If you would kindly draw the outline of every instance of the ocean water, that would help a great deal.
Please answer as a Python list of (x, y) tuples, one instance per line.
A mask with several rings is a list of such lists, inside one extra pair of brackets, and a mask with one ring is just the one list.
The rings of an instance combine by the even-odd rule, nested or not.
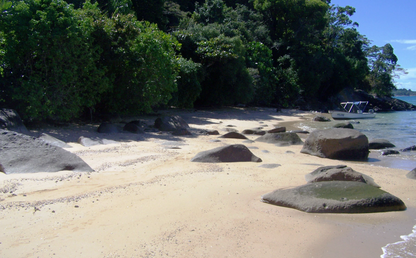
[[(401, 111), (399, 112), (393, 112), (377, 113), (376, 118), (372, 119), (352, 120), (348, 120), (353, 124), (354, 129), (358, 130), (367, 136), (369, 140), (376, 139), (384, 139), (388, 140), (395, 145), (394, 150), (400, 150), (411, 146), (416, 145), (416, 111)], [(398, 155), (386, 156), (381, 155), (381, 151), (375, 150), (371, 150), (369, 157), (368, 164), (376, 166), (382, 166), (403, 169), (409, 171), (416, 168), (416, 151), (406, 152), (402, 152)], [(409, 229), (409, 235), (405, 235), (400, 237), (397, 242), (391, 243), (381, 248), (383, 252), (380, 258), (405, 258), (416, 257), (416, 224), (413, 229)], [(300, 126), (303, 130), (311, 131), (319, 129), (327, 129), (331, 128), (336, 124), (344, 121), (341, 120), (327, 122), (320, 122), (306, 121), (301, 123)], [(416, 96), (409, 96), (405, 97), (395, 97), (412, 104), (416, 105)]]
[[(376, 139), (384, 139), (388, 140), (396, 146), (396, 147), (390, 149), (399, 150), (415, 145), (416, 145), (416, 111), (402, 111), (398, 112), (387, 112), (377, 113), (376, 117), (372, 119), (348, 120), (333, 120), (330, 122), (321, 122), (307, 121), (301, 122), (299, 126), (304, 130), (309, 131), (320, 129), (327, 129), (332, 128), (335, 124), (348, 121), (352, 123), (355, 129), (358, 130), (367, 136), (369, 140)], [(372, 165), (404, 169), (409, 171), (416, 168), (416, 151), (406, 152), (402, 152), (398, 155), (382, 156), (382, 150), (371, 150), (368, 162)], [(397, 97), (397, 98), (416, 105), (416, 96), (410, 97)]]

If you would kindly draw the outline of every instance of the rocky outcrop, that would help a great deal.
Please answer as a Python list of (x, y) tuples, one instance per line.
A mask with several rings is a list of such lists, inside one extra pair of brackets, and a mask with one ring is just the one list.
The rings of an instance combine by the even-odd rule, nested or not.
[(232, 145), (224, 146), (209, 150), (198, 153), (195, 157), (190, 160), (193, 162), (207, 162), (211, 163), (228, 162), (261, 162), (262, 160), (258, 157), (253, 154), (247, 147), (241, 144), (236, 144)]
[(389, 97), (376, 97), (361, 90), (354, 90), (350, 88), (344, 88), (334, 99), (334, 104), (338, 106), (340, 102), (347, 101), (358, 100), (362, 100), (369, 101), (368, 109), (372, 109), (377, 112), (384, 111), (397, 111), (416, 110), (416, 106), (401, 100)]
[(29, 133), (28, 129), (26, 127), (20, 117), (15, 110), (3, 108), (4, 109), (0, 109), (0, 129), (12, 131), (28, 135)]
[(308, 183), (320, 182), (325, 181), (353, 181), (365, 183), (379, 188), (381, 187), (375, 183), (374, 179), (364, 174), (360, 173), (345, 165), (340, 165), (336, 166), (329, 166), (321, 167), (304, 176)]
[(56, 172), (64, 170), (68, 170), (82, 172), (90, 172), (94, 170), (80, 158), (74, 154), (63, 149), (52, 145), (42, 140), (18, 133), (5, 130), (0, 130), (0, 167), (2, 167), (2, 172), (7, 174), (20, 173), (52, 172)]
[(303, 143), (299, 136), (295, 133), (290, 132), (286, 132), (284, 133), (268, 133), (256, 139), (255, 141), (270, 143), (275, 144), (279, 146), (296, 145), (301, 144)]
[(311, 213), (364, 213), (377, 212), (398, 211), (405, 210), (406, 206), (401, 199), (374, 186), (360, 182), (346, 181), (329, 181), (325, 182), (317, 182), (308, 184), (290, 189), (279, 189), (267, 194), (262, 197), (263, 202), (275, 205), (292, 208)]
[(179, 116), (162, 116), (164, 117), (160, 117), (155, 120), (154, 127), (160, 130), (161, 131), (174, 131), (180, 129), (185, 129), (189, 128), (189, 126), (183, 118)]
[(304, 144), (301, 153), (313, 155), (324, 158), (344, 160), (367, 160), (369, 152), (368, 143), (368, 138), (363, 134), (356, 130), (339, 128), (332, 128), (334, 129), (318, 130), (314, 131), (309, 135)]
[(369, 149), (382, 149), (395, 147), (396, 146), (389, 141), (385, 139), (373, 139), (369, 141)]

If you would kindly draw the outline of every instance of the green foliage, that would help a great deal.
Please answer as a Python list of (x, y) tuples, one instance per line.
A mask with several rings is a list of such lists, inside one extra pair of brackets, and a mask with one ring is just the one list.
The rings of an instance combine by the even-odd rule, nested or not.
[(379, 96), (392, 96), (393, 92), (396, 88), (393, 82), (393, 77), (396, 70), (398, 58), (394, 53), (394, 48), (389, 44), (387, 44), (382, 47), (373, 46), (369, 48), (367, 52), (369, 61), (370, 72), (367, 78), (373, 92)]
[(188, 60), (183, 58), (179, 58), (178, 63), (180, 67), (180, 72), (177, 81), (178, 91), (172, 94), (174, 96), (170, 102), (171, 105), (183, 108), (192, 108), (194, 103), (200, 95), (202, 88), (200, 82), (202, 79), (201, 64), (193, 62), (192, 60)]
[(132, 4), (132, 8), (134, 11), (138, 20), (141, 21), (148, 21), (151, 23), (156, 23), (161, 29), (165, 27), (167, 20), (165, 16), (163, 15), (164, 7), (165, 0), (131, 0)]
[(5, 0), (0, 0), (0, 11), (2, 12), (12, 7), (12, 2)]
[(112, 79), (114, 85), (104, 96), (98, 107), (102, 112), (130, 114), (135, 114), (149, 112), (153, 106), (160, 104), (166, 104), (171, 97), (171, 93), (177, 91), (176, 80), (179, 68), (175, 51), (180, 47), (176, 39), (161, 31), (153, 24), (135, 21), (131, 15), (117, 15), (101, 22), (94, 35), (96, 38), (96, 44), (99, 44), (104, 51), (100, 61), (100, 66), (108, 68), (107, 77)]
[(228, 9), (223, 0), (206, 0), (204, 4), (200, 7), (197, 1), (196, 5), (196, 9), (194, 13), (194, 16), (197, 21), (205, 25), (211, 23), (223, 23), (223, 22), (225, 18), (225, 13)]
[(275, 99), (278, 94), (277, 89), (277, 80), (275, 68), (273, 66), (272, 51), (263, 44), (259, 42), (251, 42), (247, 47), (246, 60), (246, 64), (250, 69), (251, 76), (253, 79), (254, 96), (253, 100), (253, 104), (257, 105), (266, 106), (270, 106)]
[(199, 42), (196, 52), (199, 56), (204, 68), (205, 79), (202, 83), (202, 90), (201, 95), (197, 101), (197, 105), (206, 106), (210, 106), (233, 105), (239, 103), (247, 103), (252, 99), (253, 91), (251, 84), (252, 79), (249, 74), (244, 61), (245, 50), (240, 39), (237, 37), (231, 38), (220, 35), (219, 37), (213, 38), (207, 41), (203, 41)]
[(8, 15), (2, 15), (1, 22), (4, 38), (3, 76), (2, 85), (6, 100), (9, 104), (13, 105), (25, 119), (37, 119), (52, 118), (62, 120), (68, 120), (76, 116), (86, 107), (92, 107), (99, 99), (100, 94), (110, 86), (108, 81), (104, 76), (104, 71), (97, 69), (96, 62), (99, 58), (101, 50), (93, 46), (88, 30), (83, 29), (84, 24), (77, 19), (77, 14), (72, 7), (63, 1), (55, 0), (29, 0), (19, 2), (14, 6)]

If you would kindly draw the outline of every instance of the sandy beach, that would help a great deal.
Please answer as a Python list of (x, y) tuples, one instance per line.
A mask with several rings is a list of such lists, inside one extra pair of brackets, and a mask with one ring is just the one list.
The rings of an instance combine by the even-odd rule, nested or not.
[[(92, 167), (96, 172), (80, 173), (65, 171), (50, 173), (0, 175), (0, 257), (350, 257), (380, 257), (384, 245), (400, 240), (400, 235), (408, 235), (416, 223), (416, 181), (406, 178), (407, 170), (387, 168), (364, 162), (353, 162), (325, 159), (301, 153), (302, 145), (278, 147), (272, 144), (234, 139), (219, 138), (214, 135), (173, 136), (169, 133), (150, 133), (140, 134), (122, 133), (109, 135), (96, 133), (98, 123), (32, 130), (32, 134), (47, 133), (68, 143), (72, 147), (65, 150), (76, 154)], [(345, 164), (373, 178), (382, 189), (402, 199), (407, 207), (407, 211), (363, 214), (315, 214), (272, 205), (261, 202), (261, 196), (279, 188), (289, 188), (305, 184), (305, 175), (319, 167)], [(179, 114), (188, 123), (194, 132), (203, 129), (215, 129), (224, 135), (230, 127), (240, 131), (260, 127), (266, 130), (279, 126), (286, 126), (288, 130), (297, 130), (296, 122), (312, 118), (314, 114), (295, 110), (253, 109), (229, 108), (220, 110), (190, 111), (176, 110), (160, 111), (166, 114)], [(236, 143), (244, 144), (264, 162), (214, 163), (198, 163), (190, 161), (197, 153), (217, 147)], [(104, 138), (117, 141), (113, 144), (84, 147), (76, 142), (80, 136)], [(156, 117), (146, 116), (138, 119), (152, 125)], [(261, 164), (279, 164), (274, 168), (263, 168)], [(254, 140), (259, 136), (247, 135), (250, 140)], [(307, 135), (299, 134), (302, 139), (306, 139)]]

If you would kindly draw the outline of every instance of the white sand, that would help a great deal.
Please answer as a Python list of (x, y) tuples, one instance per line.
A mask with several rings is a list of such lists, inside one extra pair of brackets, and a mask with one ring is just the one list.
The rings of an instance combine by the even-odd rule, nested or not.
[[(282, 147), (260, 142), (245, 143), (241, 140), (220, 138), (220, 142), (213, 142), (219, 137), (198, 135), (185, 137), (174, 137), (167, 133), (138, 135), (123, 133), (115, 137), (124, 141), (116, 144), (85, 147), (73, 142), (67, 150), (77, 154), (97, 172), (89, 173), (68, 172), (7, 175), (0, 175), (0, 212), (0, 257), (379, 257), (382, 253), (381, 246), (400, 240), (399, 236), (409, 234), (416, 223), (416, 182), (405, 177), (408, 171), (374, 166), (360, 162), (350, 162), (324, 159), (300, 153), (302, 145)], [(360, 172), (371, 176), (383, 189), (402, 199), (408, 207), (407, 211), (369, 214), (316, 214), (265, 204), (260, 201), (262, 195), (279, 188), (295, 187), (306, 183), (304, 176), (320, 166), (334, 165), (345, 164)], [(168, 111), (172, 114), (179, 113), (193, 128), (216, 129), (223, 135), (228, 125), (240, 131), (261, 126), (268, 130), (279, 124), (284, 124), (291, 130), (290, 123), (311, 118), (311, 114), (288, 110), (277, 113), (271, 109), (227, 109), (211, 111)], [(213, 164), (189, 162), (198, 152), (233, 143), (243, 143), (264, 162), (221, 163)], [(94, 137), (106, 137), (95, 132), (96, 125), (43, 130), (66, 141), (75, 141), (79, 136)], [(262, 164), (281, 164), (276, 168), (270, 169), (258, 167)], [(178, 139), (181, 143), (176, 149), (168, 148)], [(151, 123), (155, 117), (144, 117), (144, 121)], [(258, 136), (247, 136), (254, 140)]]

